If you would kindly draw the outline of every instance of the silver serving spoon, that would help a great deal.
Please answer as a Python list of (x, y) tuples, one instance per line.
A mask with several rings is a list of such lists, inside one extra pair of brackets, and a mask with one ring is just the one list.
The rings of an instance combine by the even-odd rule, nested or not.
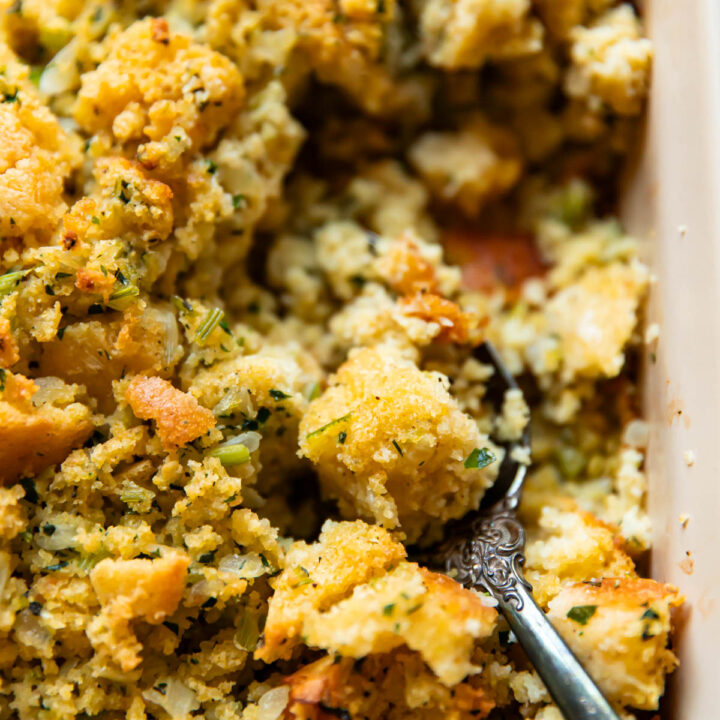
[[(494, 441), (506, 450), (495, 484), (484, 496), (480, 510), (469, 513), (462, 520), (448, 524), (444, 543), (422, 553), (420, 561), (435, 567), (441, 567), (465, 587), (488, 592), (498, 602), (497, 606), (543, 681), (556, 704), (567, 720), (620, 720), (617, 714), (534, 600), (531, 594), (532, 588), (523, 575), (525, 532), (516, 515), (527, 468), (513, 458), (513, 449), (529, 450), (529, 430), (527, 426), (520, 440), (513, 442)], [(476, 349), (475, 358), (494, 367), (494, 373), (488, 384), (486, 396), (499, 414), (506, 390), (518, 388), (513, 377), (504, 366), (493, 346), (487, 341)]]

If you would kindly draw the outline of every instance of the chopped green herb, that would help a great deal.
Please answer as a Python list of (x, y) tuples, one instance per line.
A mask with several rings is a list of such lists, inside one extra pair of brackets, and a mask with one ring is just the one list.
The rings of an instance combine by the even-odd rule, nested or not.
[(310, 401), (315, 399), (320, 396), (321, 392), (321, 388), (319, 382), (309, 382), (305, 387), (303, 391), (304, 396)]
[(400, 446), (397, 441), (393, 439), (392, 443), (398, 453), (401, 457), (403, 456), (403, 452)]
[(644, 620), (658, 620), (660, 616), (656, 611), (651, 608), (649, 608), (642, 614), (641, 619)]
[(0, 368), (0, 391), (4, 391), (5, 389), (5, 383), (6, 373), (5, 369)]
[(55, 294), (54, 290), (52, 286), (48, 284), (45, 284), (44, 289), (45, 289), (45, 293), (50, 296), (54, 296)]
[(585, 605), (583, 606), (573, 606), (567, 613), (567, 617), (577, 623), (584, 626), (595, 613), (597, 609), (597, 605)]
[(198, 557), (198, 562), (203, 563), (209, 563), (213, 561), (215, 556), (215, 551), (204, 553)]
[(395, 607), (395, 603), (391, 603), (384, 606), (382, 611), (384, 616), (388, 616), (388, 617), (392, 615)]
[(29, 77), (30, 81), (37, 87), (39, 84), (40, 78), (44, 69), (40, 66), (33, 66), (30, 70)]
[(208, 159), (206, 160), (207, 166), (207, 172), (211, 174), (215, 174), (218, 168), (217, 167), (216, 163), (211, 160), (212, 159)]
[(100, 223), (100, 219), (96, 216), (92, 216), (91, 220), (93, 224), (99, 225)]
[(34, 480), (28, 477), (22, 477), (19, 482), (25, 491), (25, 500), (33, 504), (37, 503), (39, 499), (39, 495), (38, 495)]
[(414, 613), (419, 610), (423, 607), (423, 603), (418, 603), (407, 610), (407, 615), (409, 615)]
[(113, 301), (130, 297), (135, 297), (139, 295), (139, 290), (137, 286), (132, 285), (128, 285), (112, 293), (109, 298), (111, 302)]
[(487, 448), (475, 448), (467, 457), (464, 463), (464, 467), (468, 469), (481, 469), (496, 461), (496, 456)]
[(42, 569), (49, 572), (60, 570), (64, 568), (68, 565), (68, 561), (60, 561), (59, 563), (53, 564), (46, 567)]
[(57, 528), (53, 525), (48, 523), (43, 526), (42, 527), (42, 531), (44, 535), (48, 536), (52, 536)]
[(225, 332), (230, 335), (232, 335), (232, 333), (228, 323), (227, 320), (223, 319), (221, 320), (220, 320), (218, 324), (221, 329)]
[(343, 416), (330, 421), (330, 422), (311, 432), (306, 435), (306, 439), (318, 436), (328, 429), (340, 423), (348, 421), (352, 415), (352, 412), (351, 412)]
[(130, 196), (127, 191), (129, 187), (129, 183), (122, 179), (118, 179), (115, 184), (115, 193), (122, 202), (126, 204), (130, 202)]
[(239, 209), (245, 206), (247, 201), (245, 195), (241, 194), (234, 195), (232, 200), (234, 209)]
[(201, 607), (205, 609), (208, 609), (214, 607), (217, 603), (217, 598), (215, 597), (210, 597), (203, 603)]
[(19, 98), (18, 97), (19, 89), (15, 87), (15, 90), (11, 92), (5, 91), (2, 92), (3, 99), (2, 102), (5, 103), (13, 103), (18, 102)]
[(294, 587), (299, 587), (307, 584), (311, 584), (313, 581), (308, 572), (304, 567), (300, 566), (295, 568), (295, 573), (299, 578)]
[(201, 345), (203, 345), (209, 336), (224, 317), (224, 312), (218, 308), (215, 308), (208, 313), (198, 327), (196, 334), (196, 342)]
[(280, 390), (274, 389), (269, 389), (269, 393), (272, 398), (277, 401), (284, 399), (290, 398), (290, 395)]
[(346, 440), (347, 436), (347, 434), (345, 431), (341, 431), (338, 435), (338, 443), (340, 444), (344, 444)]
[(173, 304), (179, 311), (184, 312), (193, 313), (193, 306), (186, 300), (176, 295), (172, 295), (171, 300)]
[(18, 271), (7, 273), (1, 276), (0, 277), (0, 298), (12, 292), (17, 286), (23, 278), (30, 270), (26, 270), (24, 271)]
[(250, 458), (250, 451), (246, 446), (239, 442), (231, 440), (208, 451), (207, 455), (211, 457), (215, 457), (219, 459), (222, 465), (227, 467), (242, 464), (248, 462)]
[(72, 273), (61, 272), (57, 272), (54, 276), (56, 280), (64, 279), (65, 278), (72, 277)]
[(38, 616), (41, 614), (43, 606), (40, 602), (35, 601), (31, 601), (28, 606), (28, 608), (33, 615)]

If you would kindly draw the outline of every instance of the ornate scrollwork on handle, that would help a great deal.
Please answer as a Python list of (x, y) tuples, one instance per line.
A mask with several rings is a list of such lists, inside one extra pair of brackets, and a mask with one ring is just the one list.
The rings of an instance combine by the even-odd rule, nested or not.
[(445, 554), (446, 570), (452, 574), (457, 581), (466, 586), (484, 589), (498, 600), (513, 605), (517, 611), (521, 611), (524, 604), (519, 590), (523, 587), (530, 591), (531, 587), (523, 575), (525, 535), (523, 527), (516, 517), (516, 498), (506, 498), (472, 520), (466, 538), (453, 544)]

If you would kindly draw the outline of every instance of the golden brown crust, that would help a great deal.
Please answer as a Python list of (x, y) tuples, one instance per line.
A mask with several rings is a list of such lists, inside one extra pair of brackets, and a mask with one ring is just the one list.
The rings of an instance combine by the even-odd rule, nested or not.
[(215, 419), (211, 411), (201, 406), (192, 396), (173, 387), (170, 382), (158, 377), (134, 376), (125, 393), (125, 397), (137, 417), (144, 420), (154, 420), (164, 447), (169, 450), (182, 446), (211, 430), (215, 425)]
[(19, 360), (20, 356), (17, 344), (11, 330), (10, 321), (6, 318), (0, 317), (0, 368), (9, 368)]
[(107, 56), (95, 71), (84, 75), (75, 110), (75, 118), (82, 127), (91, 132), (110, 130), (120, 143), (150, 141), (143, 149), (140, 159), (147, 168), (156, 167), (164, 155), (157, 143), (173, 144), (173, 136), (180, 127), (197, 149), (212, 143), (220, 129), (231, 121), (241, 106), (244, 95), (242, 80), (237, 69), (229, 59), (205, 46), (193, 42), (188, 36), (169, 32), (165, 19), (140, 20), (115, 38)]
[(105, 274), (98, 270), (80, 268), (76, 274), (75, 287), (85, 293), (101, 295), (106, 302), (114, 289), (115, 282), (115, 278), (109, 274)]
[[(383, 574), (388, 566), (395, 564), (405, 557), (405, 548), (381, 528), (357, 521), (326, 525), (318, 543), (308, 547), (301, 543), (288, 558), (289, 567), (274, 581), (274, 592), (264, 633), (264, 645), (256, 651), (255, 656), (268, 662), (280, 657), (288, 657), (301, 629), (304, 615), (313, 611), (322, 611), (350, 593), (355, 585), (364, 583)], [(302, 566), (314, 582), (299, 582), (304, 579), (298, 575), (296, 568)]]
[(440, 343), (479, 344), (482, 339), (480, 332), (480, 319), (472, 313), (463, 312), (457, 303), (432, 293), (419, 293), (412, 296), (406, 296), (399, 299), (398, 304), (403, 314), (430, 322), (438, 323), (441, 327), (440, 333), (436, 336), (435, 341)]

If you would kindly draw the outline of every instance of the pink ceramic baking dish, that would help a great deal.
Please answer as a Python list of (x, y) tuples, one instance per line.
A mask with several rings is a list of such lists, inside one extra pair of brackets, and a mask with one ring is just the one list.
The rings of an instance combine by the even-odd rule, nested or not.
[(720, 660), (717, 655), (720, 636), (720, 0), (647, 0), (646, 5), (647, 30), (655, 45), (654, 82), (644, 142), (624, 195), (623, 216), (631, 231), (648, 241), (644, 245), (656, 279), (651, 292), (646, 322), (660, 324), (659, 339), (645, 348), (645, 411), (652, 428), (648, 457), (649, 507), (654, 526), (654, 546), (651, 559), (651, 576), (681, 586), (688, 602), (680, 614), (675, 643), (682, 664), (669, 685), (664, 716), (678, 720), (719, 718)]

